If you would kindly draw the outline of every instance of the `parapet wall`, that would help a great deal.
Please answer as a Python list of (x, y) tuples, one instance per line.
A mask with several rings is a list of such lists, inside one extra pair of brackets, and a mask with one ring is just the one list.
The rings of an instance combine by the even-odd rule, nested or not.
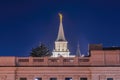
[(12, 56), (14, 57), (10, 57), (2, 56), (0, 58), (0, 66), (15, 66), (16, 64), (15, 63), (16, 57)]
[(91, 57), (90, 55), (91, 59), (90, 57), (91, 61), (91, 65), (101, 65), (105, 66), (103, 65), (108, 66), (116, 66), (120, 65), (120, 50), (92, 50), (91, 53)]
[(70, 66), (74, 67), (75, 66), (79, 67), (86, 66), (110, 66), (114, 67), (112, 66), (120, 66), (120, 50), (107, 50), (109, 51), (105, 50), (94, 50), (90, 51), (91, 56), (89, 57), (65, 57), (67, 58), (63, 57), (57, 57), (59, 58), (51, 57), (0, 57), (0, 66), (5, 66), (3, 67), (12, 66), (20, 67), (29, 66), (31, 67), (36, 66), (36, 67), (41, 66), (41, 67), (44, 66), (48, 67), (49, 66), (64, 66), (62, 67), (67, 66), (71, 67)]

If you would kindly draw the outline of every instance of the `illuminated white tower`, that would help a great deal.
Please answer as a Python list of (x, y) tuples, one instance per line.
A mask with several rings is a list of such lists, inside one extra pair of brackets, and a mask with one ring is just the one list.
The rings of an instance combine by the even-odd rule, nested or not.
[(65, 57), (69, 57), (70, 52), (69, 51), (68, 46), (67, 48), (67, 43), (68, 43), (65, 38), (64, 33), (62, 21), (62, 14), (59, 13), (60, 21), (59, 29), (57, 39), (55, 42), (55, 47), (52, 53), (53, 53), (52, 57), (57, 57), (61, 56)]

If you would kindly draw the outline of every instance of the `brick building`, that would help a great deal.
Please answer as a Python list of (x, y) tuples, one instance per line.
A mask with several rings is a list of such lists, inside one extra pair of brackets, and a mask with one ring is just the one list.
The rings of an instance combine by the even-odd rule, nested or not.
[(118, 47), (113, 47), (105, 48), (100, 44), (95, 44), (89, 45), (89, 56), (82, 56), (80, 53), (79, 48), (77, 54), (80, 56), (70, 55), (70, 52), (67, 46), (67, 40), (65, 39), (63, 27), (62, 22), (62, 16), (63, 15), (59, 14), (60, 18), (60, 23), (57, 40), (55, 42), (55, 47), (53, 51), (53, 55), (50, 57), (15, 57), (13, 56), (9, 57), (0, 56), (0, 80), (120, 80), (120, 48)]

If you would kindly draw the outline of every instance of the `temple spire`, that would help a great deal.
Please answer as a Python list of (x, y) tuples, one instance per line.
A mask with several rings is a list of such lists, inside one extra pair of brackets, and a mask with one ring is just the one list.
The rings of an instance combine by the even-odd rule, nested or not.
[(55, 46), (52, 53), (52, 57), (60, 57), (60, 56), (64, 57), (76, 57), (74, 55), (72, 56), (70, 54), (70, 52), (68, 48), (68, 44), (67, 46), (68, 43), (65, 38), (64, 33), (62, 22), (62, 17), (63, 17), (61, 13), (59, 13), (59, 17), (60, 21), (59, 27), (58, 34), (57, 38), (55, 42)]
[(65, 39), (63, 27), (62, 20), (62, 15), (63, 14), (59, 13), (60, 22), (58, 34), (57, 39), (57, 41), (67, 41)]
[(77, 46), (76, 56), (80, 57), (81, 55), (82, 57), (80, 50), (79, 42)]

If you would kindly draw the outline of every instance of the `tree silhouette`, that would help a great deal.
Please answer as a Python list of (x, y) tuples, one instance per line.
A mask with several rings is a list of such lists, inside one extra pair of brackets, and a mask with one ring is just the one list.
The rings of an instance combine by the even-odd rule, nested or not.
[(32, 49), (30, 55), (30, 56), (35, 57), (40, 57), (51, 56), (51, 54), (49, 50), (45, 45), (41, 43), (38, 47)]

